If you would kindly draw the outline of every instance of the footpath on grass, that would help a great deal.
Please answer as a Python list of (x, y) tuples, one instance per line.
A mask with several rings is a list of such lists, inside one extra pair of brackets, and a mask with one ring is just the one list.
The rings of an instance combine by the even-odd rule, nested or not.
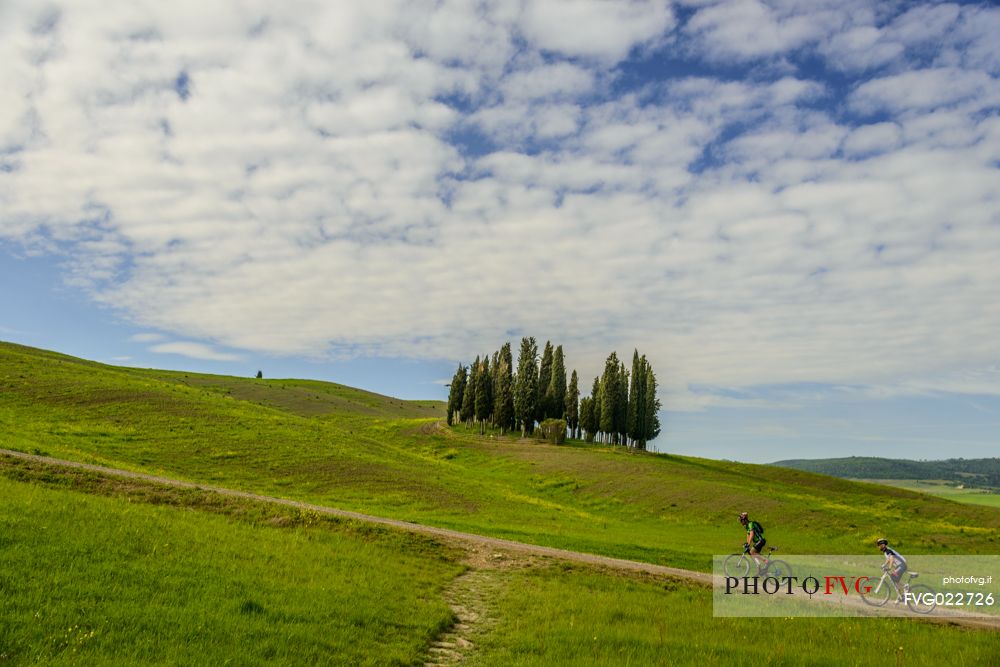
[(168, 486), (196, 489), (249, 500), (292, 507), (327, 515), (387, 526), (399, 529), (526, 555), (549, 557), (561, 560), (593, 564), (615, 569), (642, 572), (694, 581), (707, 585), (712, 585), (712, 574), (561, 549), (524, 543), (371, 515), (293, 500), (257, 494), (204, 484), (196, 483), (126, 470), (69, 461), (4, 449), (0, 449), (0, 454), (47, 465), (80, 469), (100, 474), (146, 481)]
[[(617, 570), (637, 572), (686, 580), (710, 587), (724, 585), (723, 581), (709, 573), (531, 544), (398, 520), (288, 499), (269, 496), (131, 471), (58, 459), (0, 448), (0, 455), (16, 458), (45, 465), (78, 469), (109, 476), (140, 480), (172, 487), (195, 489), (258, 502), (276, 504), (352, 520), (379, 525), (441, 538), (487, 549), (594, 565)], [(919, 620), (980, 628), (1000, 629), (1000, 619), (964, 618), (948, 615), (923, 617)]]

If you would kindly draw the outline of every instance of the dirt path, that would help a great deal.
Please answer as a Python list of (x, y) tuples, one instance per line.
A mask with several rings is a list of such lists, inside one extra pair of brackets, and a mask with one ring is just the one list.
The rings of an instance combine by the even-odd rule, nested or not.
[(621, 559), (523, 543), (370, 515), (292, 500), (268, 496), (130, 471), (51, 458), (4, 449), (0, 449), (0, 454), (47, 465), (75, 468), (112, 476), (142, 480), (175, 487), (196, 489), (261, 502), (271, 503), (364, 522), (382, 525), (470, 544), (481, 545), (490, 549), (599, 565), (616, 569), (643, 572), (696, 581), (710, 586), (712, 582), (711, 574)]
[[(724, 584), (721, 578), (713, 578), (712, 574), (653, 564), (535, 545), (397, 520), (287, 499), (268, 496), (130, 471), (57, 459), (4, 449), (0, 449), (0, 455), (48, 465), (84, 470), (104, 475), (140, 480), (173, 487), (196, 489), (259, 502), (276, 504), (437, 537), (464, 545), (470, 557), (470, 572), (457, 578), (447, 596), (458, 619), (457, 623), (434, 644), (428, 664), (453, 664), (460, 661), (471, 648), (470, 628), (482, 626), (487, 611), (482, 603), (482, 592), (498, 584), (496, 561), (504, 560), (507, 554), (519, 556), (523, 559), (549, 558), (595, 565), (612, 569), (645, 573), (695, 582), (703, 585), (720, 587)], [(938, 613), (918, 620), (977, 628), (1000, 629), (1000, 618), (966, 618)]]
[(491, 608), (491, 601), (496, 599), (503, 587), (503, 580), (497, 569), (471, 569), (455, 579), (444, 593), (444, 598), (451, 607), (456, 617), (456, 622), (434, 641), (430, 649), (425, 667), (443, 667), (460, 663), (475, 650), (479, 637), (486, 635), (498, 621)]

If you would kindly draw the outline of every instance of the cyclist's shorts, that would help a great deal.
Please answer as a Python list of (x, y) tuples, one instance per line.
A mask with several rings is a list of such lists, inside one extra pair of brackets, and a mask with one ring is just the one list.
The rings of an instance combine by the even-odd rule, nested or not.
[(753, 549), (760, 553), (761, 553), (763, 549), (766, 544), (766, 539), (761, 539), (753, 543)]
[(894, 581), (899, 581), (902, 575), (907, 571), (907, 567), (905, 563), (901, 563), (894, 567), (890, 574)]

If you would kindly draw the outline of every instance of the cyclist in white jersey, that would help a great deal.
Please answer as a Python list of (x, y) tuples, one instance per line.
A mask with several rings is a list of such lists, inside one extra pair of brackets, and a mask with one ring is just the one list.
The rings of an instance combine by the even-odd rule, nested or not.
[(907, 564), (905, 558), (900, 554), (889, 546), (887, 538), (880, 538), (875, 542), (886, 558), (885, 566), (894, 582), (898, 583), (902, 574), (906, 572), (907, 568)]

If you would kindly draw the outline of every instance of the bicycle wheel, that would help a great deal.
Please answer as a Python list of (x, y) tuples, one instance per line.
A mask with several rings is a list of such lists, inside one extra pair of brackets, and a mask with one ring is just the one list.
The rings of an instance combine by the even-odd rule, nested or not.
[(892, 596), (892, 586), (888, 579), (882, 579), (867, 592), (862, 588), (860, 592), (860, 596), (864, 602), (872, 606), (879, 607), (885, 606)]
[(927, 614), (934, 610), (936, 606), (935, 592), (929, 586), (921, 584), (910, 586), (906, 600), (906, 604), (912, 611), (922, 614)]
[(792, 572), (791, 567), (786, 562), (779, 560), (770, 560), (762, 575), (776, 578), (780, 580), (785, 577), (792, 577)]
[(726, 575), (732, 577), (745, 577), (749, 573), (750, 567), (750, 558), (740, 552), (727, 557), (724, 563), (724, 570)]

